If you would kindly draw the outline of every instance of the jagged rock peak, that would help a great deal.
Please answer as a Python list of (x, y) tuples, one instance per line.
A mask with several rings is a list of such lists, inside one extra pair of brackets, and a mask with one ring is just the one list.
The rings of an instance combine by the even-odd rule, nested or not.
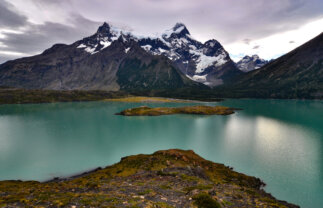
[(220, 44), (217, 40), (213, 39), (207, 41), (203, 44), (206, 46), (210, 47), (214, 47), (215, 45), (219, 45)]
[(253, 60), (259, 59), (261, 58), (257, 55), (255, 54), (250, 56), (248, 55), (244, 56), (241, 60), (245, 59), (249, 60), (250, 59), (255, 59)]
[(167, 39), (171, 37), (173, 38), (177, 38), (187, 36), (185, 35), (190, 35), (190, 34), (188, 30), (184, 24), (182, 23), (176, 23), (175, 26), (171, 27), (173, 28), (169, 30), (167, 30), (163, 33), (162, 37)]
[(252, 55), (251, 58), (254, 60), (260, 59), (260, 57), (259, 56), (255, 54), (256, 55)]
[(97, 33), (105, 35), (103, 34), (109, 34), (110, 32), (110, 28), (111, 28), (109, 24), (106, 22), (105, 22), (98, 28)]
[(186, 28), (185, 24), (179, 22), (175, 24), (173, 28), (174, 32), (175, 31), (180, 28), (182, 27), (183, 29)]

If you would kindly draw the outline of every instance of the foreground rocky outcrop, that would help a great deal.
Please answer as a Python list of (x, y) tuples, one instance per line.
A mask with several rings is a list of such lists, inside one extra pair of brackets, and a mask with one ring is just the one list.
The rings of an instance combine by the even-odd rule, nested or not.
[(263, 183), (260, 179), (239, 173), (224, 165), (205, 160), (192, 151), (172, 149), (173, 150), (159, 151), (151, 155), (139, 155), (122, 158), (120, 162), (114, 165), (77, 176), (64, 179), (57, 178), (51, 181), (42, 183), (35, 181), (0, 181), (0, 207), (118, 207), (221, 207), (299, 207), (279, 200), (262, 190)]
[(228, 115), (233, 114), (235, 110), (239, 110), (237, 109), (228, 107), (220, 106), (196, 106), (174, 107), (159, 107), (153, 108), (145, 106), (135, 108), (127, 109), (116, 114), (117, 115), (132, 116), (158, 116), (163, 115), (182, 114), (186, 114), (207, 115)]

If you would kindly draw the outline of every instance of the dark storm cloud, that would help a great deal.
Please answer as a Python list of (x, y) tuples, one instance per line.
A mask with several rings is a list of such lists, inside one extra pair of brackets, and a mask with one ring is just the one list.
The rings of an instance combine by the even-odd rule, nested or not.
[(191, 0), (126, 0), (110, 1), (92, 0), (91, 2), (83, 0), (70, 0), (82, 14), (87, 14), (95, 19), (118, 21), (127, 23), (134, 27), (145, 30), (158, 31), (173, 24), (178, 21), (183, 22), (188, 26), (193, 35), (204, 40), (212, 38), (218, 39), (224, 43), (229, 43), (237, 41), (241, 41), (246, 38), (251, 39), (255, 39), (274, 34), (280, 32), (298, 28), (304, 24), (323, 16), (323, 0), (262, 0), (205, 0), (201, 1)]
[(24, 15), (18, 14), (14, 7), (13, 6), (13, 5), (5, 1), (0, 1), (0, 27), (6, 27), (13, 28), (25, 25), (27, 20), (27, 19)]
[[(209, 9), (208, 13), (213, 22), (209, 21), (209, 25), (214, 25), (214, 34), (218, 37), (225, 43), (235, 42), (246, 38), (251, 39), (257, 39), (285, 31), (296, 29), (309, 22), (315, 19), (322, 17), (323, 13), (323, 1), (319, 0), (284, 0), (274, 1), (256, 0), (258, 1), (250, 0), (244, 0), (234, 1), (230, 0), (224, 2), (230, 2), (232, 5), (223, 3), (220, 7), (214, 6)], [(200, 19), (196, 18), (196, 24), (200, 21), (207, 21), (204, 15)], [(206, 31), (205, 26), (201, 25), (201, 30)], [(211, 13), (211, 9), (215, 8), (214, 14)]]
[(77, 15), (73, 15), (70, 19), (71, 26), (58, 23), (48, 22), (39, 25), (29, 23), (23, 33), (2, 33), (6, 36), (4, 38), (0, 38), (0, 42), (4, 42), (6, 46), (0, 46), (0, 50), (14, 51), (23, 53), (32, 54), (40, 52), (47, 48), (56, 43), (71, 43), (77, 40), (94, 33), (96, 29), (100, 23), (89, 20), (81, 16)]

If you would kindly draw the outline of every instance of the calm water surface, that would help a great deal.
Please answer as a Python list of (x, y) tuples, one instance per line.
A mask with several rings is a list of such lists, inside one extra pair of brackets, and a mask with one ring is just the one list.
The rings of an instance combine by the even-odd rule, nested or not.
[[(113, 114), (126, 108), (144, 105), (139, 103), (120, 103), (96, 102), (14, 105), (0, 105), (0, 180), (14, 179), (33, 180), (44, 180), (59, 176), (68, 176), (100, 166), (106, 166), (117, 162), (124, 156), (141, 153), (152, 153), (157, 150), (173, 148), (192, 149), (197, 153), (207, 159), (234, 167), (237, 171), (259, 177), (267, 183), (266, 190), (278, 198), (310, 208), (323, 207), (323, 101), (270, 100), (227, 100), (221, 103), (204, 103), (204, 105), (223, 105), (245, 109), (229, 116), (213, 116), (179, 115), (156, 117), (122, 117)], [(171, 104), (143, 104), (151, 106), (176, 106), (193, 104)]]

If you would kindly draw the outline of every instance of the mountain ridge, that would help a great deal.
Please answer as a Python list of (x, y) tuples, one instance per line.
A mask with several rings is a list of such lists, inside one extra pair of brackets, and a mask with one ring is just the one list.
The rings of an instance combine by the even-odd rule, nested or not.
[(240, 97), (278, 98), (298, 98), (319, 99), (323, 99), (323, 32), (314, 38), (288, 53), (274, 60), (257, 70), (249, 72), (235, 78), (234, 82), (220, 87), (215, 90), (226, 91), (221, 96)]

